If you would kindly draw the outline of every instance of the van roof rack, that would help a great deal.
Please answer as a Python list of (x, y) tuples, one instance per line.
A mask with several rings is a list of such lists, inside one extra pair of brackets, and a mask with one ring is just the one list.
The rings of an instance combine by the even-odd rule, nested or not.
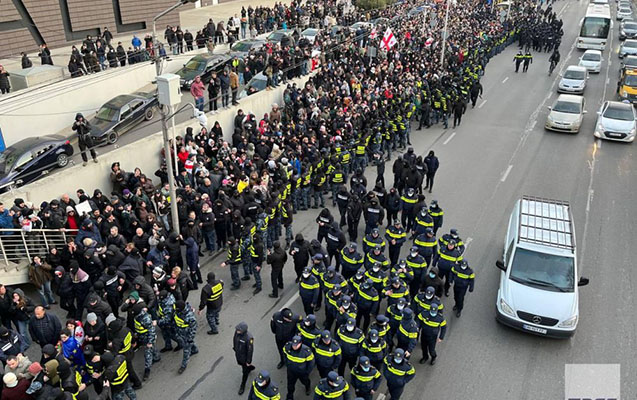
[(569, 202), (549, 199), (525, 195), (522, 197), (519, 214), (519, 241), (550, 246), (575, 252), (575, 234), (573, 228)]

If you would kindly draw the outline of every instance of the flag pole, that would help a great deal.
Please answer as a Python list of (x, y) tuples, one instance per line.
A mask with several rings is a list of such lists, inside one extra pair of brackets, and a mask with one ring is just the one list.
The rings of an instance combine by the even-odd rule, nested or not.
[(447, 38), (448, 19), (449, 15), (449, 11), (450, 5), (451, 5), (450, 0), (446, 0), (446, 7), (445, 20), (444, 27), (442, 44), (441, 49), (441, 65), (440, 63), (441, 70), (441, 74), (444, 68), (445, 50), (445, 49)]

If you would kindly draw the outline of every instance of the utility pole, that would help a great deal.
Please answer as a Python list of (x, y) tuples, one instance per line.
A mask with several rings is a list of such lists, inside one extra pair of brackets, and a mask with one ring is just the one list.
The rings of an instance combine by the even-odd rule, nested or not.
[(441, 58), (440, 63), (441, 73), (442, 73), (444, 69), (445, 53), (445, 49), (447, 38), (448, 32), (447, 34), (448, 25), (449, 9), (451, 6), (451, 2), (452, 1), (448, 0), (446, 2), (446, 9), (444, 26), (442, 43), (441, 50)]
[[(161, 118), (164, 152), (164, 157), (166, 162), (170, 192), (170, 200), (171, 212), (172, 228), (178, 235), (180, 231), (177, 205), (176, 184), (175, 179), (176, 175), (174, 169), (178, 164), (173, 165), (173, 161), (171, 156), (170, 139), (168, 133), (166, 108), (170, 110), (172, 116), (174, 108), (172, 104), (167, 103), (160, 103), (164, 106), (159, 108)], [(194, 3), (196, 0), (180, 0), (176, 3), (153, 18), (153, 38), (154, 59), (156, 70), (156, 78), (159, 86), (161, 71), (161, 59), (159, 53), (159, 42), (157, 38), (156, 25), (157, 20), (181, 6), (187, 3)], [(166, 96), (170, 97), (167, 92)]]

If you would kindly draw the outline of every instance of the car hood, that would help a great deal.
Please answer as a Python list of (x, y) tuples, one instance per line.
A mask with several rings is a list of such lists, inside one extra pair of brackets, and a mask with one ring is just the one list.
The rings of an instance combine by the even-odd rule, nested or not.
[(600, 62), (602, 61), (584, 60), (580, 60), (579, 65), (582, 66), (596, 66), (602, 63)]
[(560, 322), (573, 316), (577, 310), (577, 296), (575, 292), (555, 292), (551, 291), (524, 285), (507, 278), (504, 287), (503, 296), (506, 302), (516, 311), (524, 311), (536, 315), (558, 319)]
[(106, 121), (101, 119), (93, 118), (90, 122), (91, 128), (90, 135), (98, 137), (104, 134), (116, 124), (112, 121)]
[(578, 114), (567, 113), (555, 111), (551, 111), (549, 115), (555, 121), (571, 123), (579, 121), (580, 115)]
[(634, 126), (635, 122), (633, 121), (625, 121), (607, 118), (601, 116), (601, 122), (605, 130), (628, 133)]
[(582, 79), (576, 79), (562, 78), (560, 82), (560, 83), (564, 85), (568, 85), (572, 87), (575, 86), (580, 86), (586, 80)]

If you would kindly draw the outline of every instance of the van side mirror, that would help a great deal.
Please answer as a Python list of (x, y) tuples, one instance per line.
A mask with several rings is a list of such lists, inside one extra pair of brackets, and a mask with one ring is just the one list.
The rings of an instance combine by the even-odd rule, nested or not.
[(581, 277), (578, 282), (578, 286), (585, 286), (589, 284), (589, 279), (584, 277)]
[(548, 111), (549, 110), (552, 110), (552, 106), (547, 106)]
[(587, 114), (587, 110), (583, 110), (583, 114)]
[(501, 271), (506, 271), (506, 267), (502, 260), (497, 260), (496, 263), (495, 262), (497, 268), (503, 270)]

